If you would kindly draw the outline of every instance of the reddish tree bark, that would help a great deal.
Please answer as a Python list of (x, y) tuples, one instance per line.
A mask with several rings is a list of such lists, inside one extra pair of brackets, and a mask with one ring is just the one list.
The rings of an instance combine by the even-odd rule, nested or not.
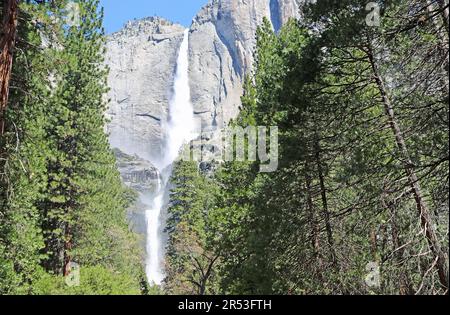
[(0, 52), (0, 136), (5, 132), (5, 112), (8, 104), (9, 90), (13, 59), (13, 52), (15, 45), (17, 32), (18, 14), (18, 6), (19, 0), (4, 0), (3, 15), (3, 19), (1, 29)]

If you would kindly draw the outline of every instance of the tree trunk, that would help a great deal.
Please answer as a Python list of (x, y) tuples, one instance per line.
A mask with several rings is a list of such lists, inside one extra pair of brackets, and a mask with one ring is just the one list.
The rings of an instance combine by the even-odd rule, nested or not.
[[(397, 216), (395, 208), (395, 205), (390, 205), (389, 208), (391, 212), (392, 217), (391, 228), (391, 232), (393, 243), (394, 250), (396, 250), (395, 257), (398, 264), (401, 264), (403, 257), (404, 249), (400, 249), (403, 245), (400, 240), (398, 227), (397, 220)], [(411, 287), (409, 277), (407, 271), (401, 265), (399, 273), (399, 291), (400, 295), (412, 295), (413, 291)]]
[(425, 233), (428, 244), (434, 256), (437, 261), (436, 266), (441, 284), (447, 291), (448, 287), (448, 277), (447, 258), (440, 245), (429, 209), (424, 199), (418, 177), (414, 169), (413, 163), (410, 157), (404, 137), (395, 115), (385, 84), (381, 76), (372, 51), (370, 46), (368, 46), (367, 54), (370, 62), (376, 84), (380, 92), (387, 117), (389, 121), (391, 129), (394, 135), (398, 149), (401, 155), (401, 159), (404, 168), (407, 175), (408, 181), (413, 193), (417, 208), (422, 228)]
[(323, 267), (323, 263), (320, 251), (320, 245), (319, 230), (314, 209), (314, 205), (312, 195), (312, 182), (311, 178), (309, 174), (309, 169), (306, 165), (306, 171), (307, 173), (305, 177), (307, 194), (308, 215), (308, 219), (311, 225), (312, 237), (311, 243), (313, 254), (317, 261), (319, 273), (318, 274), (321, 279), (321, 271)]
[(7, 107), (9, 94), (9, 88), (12, 69), (13, 57), (13, 52), (16, 40), (18, 17), (18, 4), (19, 0), (4, 0), (2, 28), (1, 30), (2, 36), (0, 43), (0, 51), (1, 49), (0, 58), (0, 135), (3, 135), (5, 130), (5, 112)]
[(329, 248), (332, 258), (333, 265), (337, 264), (337, 260), (334, 247), (334, 242), (332, 228), (330, 218), (330, 214), (328, 204), (327, 194), (326, 190), (324, 174), (321, 158), (321, 150), (320, 143), (316, 134), (315, 139), (315, 156), (317, 167), (318, 174), (320, 185), (321, 194), (323, 209), (323, 214), (327, 235), (327, 240)]
[(71, 270), (71, 263), (72, 261), (71, 252), (73, 248), (72, 237), (72, 235), (70, 227), (68, 223), (66, 223), (66, 230), (64, 244), (64, 265), (63, 270), (64, 276), (68, 276), (70, 274)]
[(396, 202), (390, 202), (387, 197), (386, 189), (382, 196), (382, 200), (383, 206), (391, 215), (391, 234), (394, 254), (395, 260), (399, 266), (399, 273), (398, 277), (399, 283), (399, 295), (414, 295), (407, 269), (402, 266), (403, 256), (405, 251), (404, 244), (400, 241), (399, 228), (397, 220), (398, 216), (396, 206), (397, 208)]

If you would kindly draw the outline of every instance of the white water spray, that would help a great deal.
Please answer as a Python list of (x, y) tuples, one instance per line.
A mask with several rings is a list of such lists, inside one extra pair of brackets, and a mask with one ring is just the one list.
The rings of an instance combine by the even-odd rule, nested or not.
[(164, 278), (164, 249), (162, 228), (162, 212), (166, 206), (164, 200), (167, 191), (173, 163), (179, 157), (181, 147), (190, 141), (194, 138), (194, 113), (191, 98), (188, 73), (189, 69), (188, 53), (189, 47), (189, 30), (185, 30), (177, 61), (177, 67), (173, 90), (173, 96), (169, 104), (169, 119), (163, 126), (163, 131), (165, 138), (160, 162), (156, 163), (162, 178), (158, 185), (158, 190), (152, 201), (153, 203), (152, 209), (146, 211), (147, 229), (147, 250), (146, 271), (149, 282), (158, 285), (160, 285)]

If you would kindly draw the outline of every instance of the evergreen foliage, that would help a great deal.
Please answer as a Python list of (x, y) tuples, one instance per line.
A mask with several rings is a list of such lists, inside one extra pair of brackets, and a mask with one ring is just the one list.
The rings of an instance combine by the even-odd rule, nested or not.
[[(0, 294), (139, 294), (143, 277), (140, 252), (136, 238), (129, 230), (126, 220), (126, 209), (133, 200), (133, 195), (122, 185), (104, 129), (104, 119), (107, 69), (103, 66), (104, 38), (102, 27), (102, 14), (98, 0), (83, 0), (78, 2), (82, 24), (74, 25), (67, 23), (67, 1), (49, 2), (20, 1), (20, 13), (9, 104), (6, 115), (6, 133), (1, 139), (0, 238)], [(68, 288), (62, 276), (70, 275), (72, 262), (81, 265), (81, 286)]]
[[(257, 163), (225, 163), (211, 176), (217, 189), (207, 214), (215, 231), (204, 243), (212, 255), (219, 255), (214, 265), (215, 278), (207, 285), (223, 294), (448, 294), (448, 193), (449, 187), (448, 130), (448, 19), (436, 1), (379, 1), (382, 24), (376, 27), (366, 25), (366, 1), (319, 1), (315, 4), (305, 5), (303, 21), (292, 20), (276, 35), (267, 19), (258, 31), (255, 72), (246, 82), (240, 117), (233, 124), (241, 125), (280, 126), (280, 166), (278, 172), (266, 174), (259, 173)], [(187, 239), (188, 231), (202, 221), (187, 222), (173, 216), (179, 227), (170, 239)], [(183, 167), (175, 173), (174, 183), (184, 177), (183, 185), (194, 191), (202, 187), (201, 180), (188, 178)], [(184, 252), (176, 249), (170, 251), (170, 263), (181, 257)], [(369, 278), (378, 267), (380, 271), (380, 285)], [(182, 210), (186, 211), (200, 200), (185, 200)], [(179, 196), (174, 194), (171, 201), (176, 204)]]

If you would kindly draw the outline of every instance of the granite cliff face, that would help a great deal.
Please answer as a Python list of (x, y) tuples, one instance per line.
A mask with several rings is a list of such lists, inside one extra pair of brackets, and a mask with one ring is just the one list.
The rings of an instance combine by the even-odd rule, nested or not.
[[(107, 114), (110, 119), (107, 129), (112, 147), (118, 149), (121, 154), (121, 168), (125, 174), (132, 173), (138, 159), (139, 172), (145, 172), (142, 161), (146, 161), (148, 171), (153, 173), (152, 163), (156, 164), (160, 155), (163, 142), (162, 128), (167, 119), (169, 101), (172, 95), (173, 80), (176, 70), (177, 55), (183, 36), (184, 27), (156, 17), (152, 17), (128, 23), (121, 31), (109, 36), (107, 44), (107, 64), (110, 68), (109, 83), (111, 90), (108, 96), (110, 100)], [(264, 17), (268, 18), (276, 31), (291, 17), (299, 17), (299, 5), (306, 0), (211, 0), (193, 19), (189, 35), (189, 80), (195, 117), (202, 124), (203, 130), (220, 128), (225, 125), (238, 114), (243, 80), (246, 74), (250, 73), (254, 61), (253, 52), (256, 43), (255, 34)], [(141, 193), (147, 190), (147, 184), (138, 180), (129, 186)], [(123, 159), (123, 155), (135, 157), (131, 164), (126, 164), (130, 159)], [(149, 205), (141, 200), (142, 205), (138, 207), (143, 209)]]
[(129, 22), (121, 31), (110, 36), (107, 43), (107, 55), (106, 62), (110, 69), (109, 80), (110, 91), (109, 96), (110, 102), (107, 114), (111, 122), (108, 126), (112, 148), (117, 148), (129, 155), (136, 155), (146, 160), (151, 161), (158, 157), (161, 137), (161, 125), (166, 117), (167, 106), (170, 98), (178, 51), (183, 35), (184, 27), (172, 23), (160, 18), (148, 18), (142, 20)]
[(262, 22), (263, 18), (270, 16), (268, 1), (254, 0), (247, 1), (227, 0), (225, 1), (212, 1), (206, 6), (201, 11), (194, 19), (191, 27), (190, 56), (190, 72), (192, 99), (197, 116), (201, 119), (203, 127), (214, 126), (221, 127), (238, 114), (238, 109), (242, 92), (242, 80), (245, 74), (250, 71), (253, 61), (253, 49), (255, 45), (255, 33), (257, 28)]
[(190, 71), (192, 98), (196, 114), (201, 120), (204, 128), (211, 126), (224, 126), (237, 115), (241, 96), (243, 92), (242, 87), (244, 76), (251, 72), (254, 61), (254, 49), (256, 42), (255, 34), (258, 27), (262, 22), (264, 17), (270, 19), (276, 31), (290, 18), (299, 16), (299, 5), (303, 0), (213, 0), (200, 11), (191, 24)]

